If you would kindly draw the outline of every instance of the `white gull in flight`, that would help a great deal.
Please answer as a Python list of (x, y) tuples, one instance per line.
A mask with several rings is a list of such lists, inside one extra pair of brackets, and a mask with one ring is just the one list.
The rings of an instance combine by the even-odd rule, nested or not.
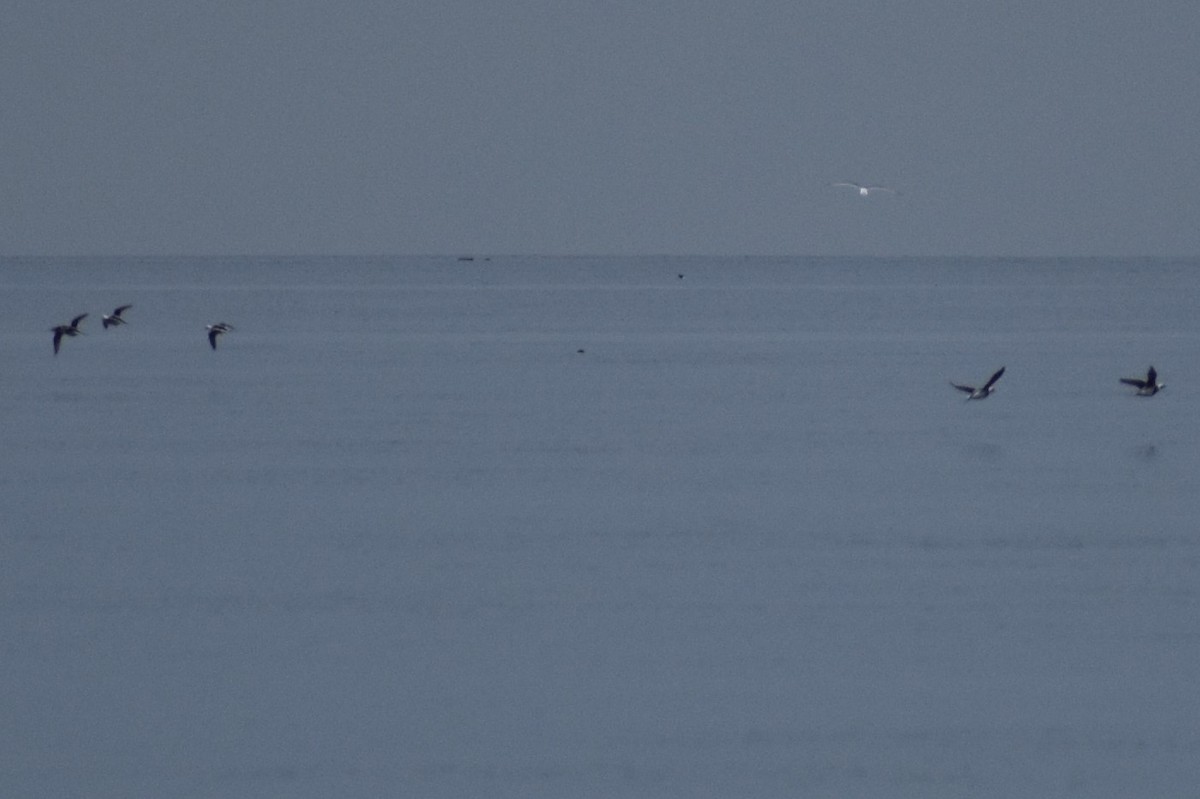
[(836, 182), (829, 185), (836, 187), (847, 187), (856, 189), (860, 196), (867, 197), (876, 192), (881, 192), (895, 194), (900, 194), (895, 189), (885, 186), (869, 185), (865, 185), (853, 182)]

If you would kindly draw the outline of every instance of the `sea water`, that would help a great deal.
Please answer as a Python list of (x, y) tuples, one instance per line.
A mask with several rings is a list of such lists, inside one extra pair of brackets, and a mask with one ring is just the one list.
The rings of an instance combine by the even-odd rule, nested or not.
[[(337, 797), (833, 797), (1192, 796), (1200, 782), (1200, 313), (1200, 262), (1155, 260), (476, 258), (307, 258), (5, 259), (0, 262), (0, 402), (4, 411), (0, 476), (0, 793), (10, 796)], [(1138, 397), (1117, 378), (1143, 376), (1152, 363), (1168, 387), (1155, 398)], [(972, 403), (948, 382), (977, 384), (1006, 365), (995, 396)], [(50, 327), (90, 314), (55, 357)], [(128, 324), (103, 330), (99, 316), (129, 302)], [(210, 349), (204, 326), (222, 320), (235, 326)]]

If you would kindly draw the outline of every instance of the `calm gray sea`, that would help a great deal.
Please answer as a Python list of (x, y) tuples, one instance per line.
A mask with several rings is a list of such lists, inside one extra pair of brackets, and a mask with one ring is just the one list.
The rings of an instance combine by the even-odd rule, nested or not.
[[(0, 795), (70, 797), (1047, 797), (1194, 797), (1200, 771), (1200, 261), (447, 257), (443, 258), (0, 259), (0, 405), (3, 409), (0, 523)], [(968, 403), (948, 382), (980, 382), (1002, 365), (1008, 369), (991, 399)], [(1167, 389), (1140, 399), (1117, 378), (1142, 375), (1152, 363)], [(50, 328), (86, 311), (83, 332), (52, 355)], [(127, 325), (102, 331), (100, 315), (128, 302)], [(203, 328), (220, 320), (236, 326), (210, 351)]]

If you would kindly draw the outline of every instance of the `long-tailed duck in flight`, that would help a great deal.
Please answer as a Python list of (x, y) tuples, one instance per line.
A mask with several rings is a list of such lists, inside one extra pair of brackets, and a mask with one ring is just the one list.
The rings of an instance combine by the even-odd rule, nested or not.
[(126, 324), (126, 320), (122, 318), (122, 313), (132, 307), (131, 303), (117, 307), (110, 315), (102, 315), (102, 323), (104, 330), (111, 326)]
[(57, 355), (59, 351), (61, 341), (64, 336), (73, 337), (82, 334), (78, 326), (82, 320), (89, 315), (85, 313), (72, 319), (68, 325), (59, 325), (51, 329), (54, 334), (53, 343), (54, 354)]
[(1148, 371), (1145, 379), (1133, 378), (1121, 378), (1119, 382), (1133, 386), (1137, 389), (1136, 395), (1140, 396), (1153, 396), (1166, 386), (1157, 382), (1157, 370), (1151, 365)]
[(217, 346), (216, 343), (217, 337), (225, 333), (234, 329), (233, 326), (223, 322), (219, 322), (211, 325), (206, 326), (208, 340), (212, 349), (215, 350)]
[(1004, 373), (1006, 367), (1002, 367), (994, 373), (983, 386), (977, 388), (972, 386), (962, 385), (951, 382), (952, 386), (957, 389), (968, 394), (967, 400), (975, 400), (987, 398), (995, 391), (995, 385)]
[(853, 182), (836, 182), (829, 185), (836, 187), (847, 187), (856, 189), (860, 196), (867, 197), (876, 192), (881, 192), (895, 194), (900, 194), (894, 189), (886, 186), (866, 185), (860, 184)]

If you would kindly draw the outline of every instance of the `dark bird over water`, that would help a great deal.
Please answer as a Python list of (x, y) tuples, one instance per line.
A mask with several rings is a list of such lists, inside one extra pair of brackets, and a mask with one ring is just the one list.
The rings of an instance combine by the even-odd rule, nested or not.
[(212, 349), (215, 350), (217, 346), (216, 343), (217, 337), (225, 333), (234, 329), (233, 326), (223, 322), (219, 322), (211, 325), (206, 326), (208, 340)]
[(102, 324), (104, 329), (121, 324), (126, 324), (126, 320), (122, 319), (122, 313), (132, 307), (131, 303), (117, 307), (110, 315), (102, 315)]
[(70, 324), (66, 325), (59, 325), (51, 329), (54, 334), (53, 341), (54, 355), (58, 354), (62, 338), (65, 336), (73, 337), (82, 334), (78, 326), (81, 321), (89, 315), (84, 313), (71, 320)]
[(1137, 389), (1137, 396), (1153, 396), (1166, 386), (1157, 382), (1157, 370), (1151, 365), (1145, 379), (1133, 378), (1120, 378), (1121, 383), (1133, 386)]
[(977, 388), (972, 386), (962, 385), (951, 382), (952, 386), (957, 389), (968, 394), (967, 401), (988, 398), (995, 390), (995, 385), (1005, 371), (1005, 366), (998, 369), (982, 387)]

